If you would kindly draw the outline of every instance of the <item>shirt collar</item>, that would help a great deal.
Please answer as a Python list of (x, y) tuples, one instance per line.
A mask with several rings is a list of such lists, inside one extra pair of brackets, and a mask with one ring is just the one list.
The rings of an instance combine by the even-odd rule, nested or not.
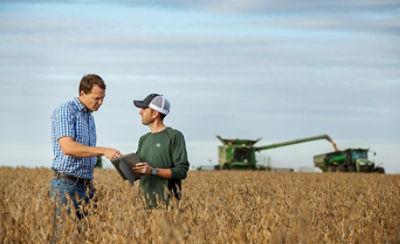
[(86, 109), (84, 105), (82, 103), (78, 98), (79, 97), (74, 97), (74, 101), (76, 105), (79, 110), (83, 110), (87, 112), (93, 112), (91, 111)]

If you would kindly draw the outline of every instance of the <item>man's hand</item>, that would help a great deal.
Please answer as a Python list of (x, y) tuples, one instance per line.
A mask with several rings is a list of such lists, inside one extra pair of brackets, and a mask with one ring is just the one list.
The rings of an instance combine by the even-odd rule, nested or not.
[(145, 175), (151, 175), (153, 167), (151, 166), (146, 162), (138, 162), (140, 163), (136, 163), (136, 164), (132, 169), (133, 172)]
[(111, 160), (112, 159), (123, 156), (122, 153), (115, 149), (111, 148), (104, 148), (104, 152), (103, 155), (109, 159)]

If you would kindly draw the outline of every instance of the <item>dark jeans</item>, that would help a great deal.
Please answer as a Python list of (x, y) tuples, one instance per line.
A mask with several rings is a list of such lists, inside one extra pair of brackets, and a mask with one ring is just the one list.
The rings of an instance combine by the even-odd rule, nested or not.
[[(51, 182), (51, 189), (50, 193), (52, 198), (56, 201), (56, 205), (55, 210), (56, 215), (61, 213), (58, 204), (67, 205), (68, 202), (66, 196), (67, 195), (70, 197), (73, 203), (76, 216), (80, 219), (87, 215), (87, 211), (85, 212), (79, 211), (80, 207), (83, 203), (88, 204), (91, 198), (93, 198), (95, 190), (91, 184), (87, 185), (79, 184), (70, 179), (64, 178), (53, 178)], [(68, 206), (68, 214), (70, 214), (71, 210), (70, 206)]]

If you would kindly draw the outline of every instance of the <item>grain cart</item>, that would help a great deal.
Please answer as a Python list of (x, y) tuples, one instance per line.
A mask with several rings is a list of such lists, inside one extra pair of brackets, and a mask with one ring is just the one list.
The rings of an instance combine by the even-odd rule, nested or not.
[(218, 147), (219, 157), (219, 164), (213, 168), (217, 169), (253, 169), (272, 170), (269, 168), (262, 167), (257, 165), (255, 153), (261, 151), (294, 144), (317, 140), (324, 139), (328, 140), (333, 146), (335, 151), (339, 151), (338, 150), (335, 143), (331, 139), (328, 135), (321, 135), (317, 136), (299, 139), (278, 143), (262, 146), (258, 147), (254, 146), (261, 138), (256, 139), (258, 140), (236, 139), (224, 139), (219, 136), (216, 137), (224, 144)]
[(369, 149), (364, 149), (360, 148), (356, 149), (351, 148), (341, 151), (337, 151), (329, 153), (317, 155), (314, 156), (314, 165), (319, 168), (324, 172), (337, 172), (335, 171), (344, 172), (370, 172), (385, 173), (384, 167), (375, 166), (375, 162), (368, 160), (368, 153)]

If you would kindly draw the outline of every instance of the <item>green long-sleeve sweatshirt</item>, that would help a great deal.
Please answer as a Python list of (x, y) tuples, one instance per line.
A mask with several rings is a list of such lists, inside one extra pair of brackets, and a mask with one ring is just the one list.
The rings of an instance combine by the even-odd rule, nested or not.
[[(141, 177), (139, 188), (139, 196), (144, 195), (145, 196), (148, 207), (156, 207), (159, 205), (156, 203), (162, 200), (168, 205), (169, 197), (169, 192), (164, 192), (164, 188), (171, 188), (171, 183), (175, 182), (180, 189), (181, 185), (181, 180), (186, 178), (189, 167), (189, 163), (187, 159), (187, 153), (183, 134), (177, 130), (169, 127), (157, 133), (147, 133), (140, 138), (137, 152), (136, 152), (141, 162), (146, 162), (156, 168), (171, 168), (172, 180), (165, 179), (157, 176), (146, 175)], [(170, 183), (170, 187), (168, 187), (168, 183)]]

